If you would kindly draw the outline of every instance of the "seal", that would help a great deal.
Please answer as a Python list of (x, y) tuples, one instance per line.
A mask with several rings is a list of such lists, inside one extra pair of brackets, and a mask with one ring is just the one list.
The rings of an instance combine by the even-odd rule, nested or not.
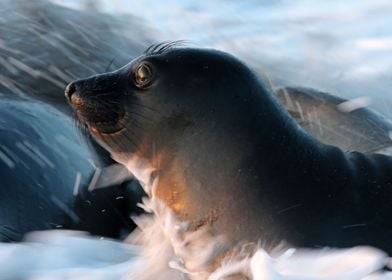
[[(267, 249), (284, 240), (296, 246), (335, 246), (342, 247), (362, 244), (373, 245), (392, 253), (392, 245), (389, 237), (392, 230), (392, 158), (377, 154), (367, 155), (357, 152), (344, 152), (339, 148), (321, 143), (303, 130), (277, 101), (274, 95), (247, 66), (233, 56), (220, 51), (179, 47), (174, 43), (153, 45), (144, 54), (118, 70), (75, 81), (67, 86), (65, 93), (79, 120), (90, 134), (121, 163), (125, 164), (137, 176), (138, 167), (154, 168), (157, 172), (151, 172), (152, 177), (158, 176), (158, 182), (151, 195), (164, 201), (181, 219), (189, 221), (193, 228), (207, 225), (213, 234), (224, 234), (231, 242), (248, 241), (261, 241)], [(148, 180), (149, 176), (138, 176), (143, 180)]]

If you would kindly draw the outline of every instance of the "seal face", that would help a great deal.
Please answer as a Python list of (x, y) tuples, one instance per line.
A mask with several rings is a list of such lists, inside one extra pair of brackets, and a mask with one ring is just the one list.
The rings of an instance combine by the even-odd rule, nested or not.
[(234, 57), (220, 51), (185, 48), (176, 48), (174, 43), (153, 46), (143, 55), (116, 71), (91, 77), (71, 83), (66, 90), (66, 95), (80, 121), (97, 140), (119, 161), (127, 165), (131, 170), (137, 165), (129, 163), (134, 159), (142, 159), (159, 172), (159, 182), (153, 194), (167, 203), (181, 218), (192, 222), (193, 227), (208, 225), (213, 233), (224, 234), (232, 241), (246, 240), (253, 241), (261, 240), (267, 247), (272, 247), (283, 239), (297, 246), (351, 246), (359, 244), (373, 245), (392, 252), (392, 246), (385, 234), (392, 231), (392, 161), (389, 157), (378, 155), (365, 156), (359, 153), (345, 153), (335, 147), (322, 144), (303, 131), (279, 104), (271, 93), (249, 68)]

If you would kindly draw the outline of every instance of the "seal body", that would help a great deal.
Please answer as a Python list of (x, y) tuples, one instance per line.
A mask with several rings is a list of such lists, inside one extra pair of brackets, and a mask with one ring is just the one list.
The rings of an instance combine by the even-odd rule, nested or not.
[(323, 144), (305, 132), (278, 103), (273, 95), (247, 66), (230, 55), (218, 51), (186, 48), (173, 48), (171, 44), (152, 47), (143, 55), (117, 71), (94, 76), (71, 83), (66, 90), (66, 95), (80, 120), (94, 137), (119, 161), (129, 166), (132, 172), (142, 165), (155, 168), (159, 179), (157, 187), (151, 194), (166, 202), (182, 219), (189, 221), (193, 227), (208, 226), (212, 233), (225, 235), (231, 241), (261, 241), (267, 248), (271, 248), (284, 239), (295, 246), (350, 246), (364, 244), (376, 246), (392, 252), (389, 236), (392, 229), (391, 215), (392, 211), (392, 159), (382, 155), (366, 155), (356, 152), (346, 153), (336, 147)]

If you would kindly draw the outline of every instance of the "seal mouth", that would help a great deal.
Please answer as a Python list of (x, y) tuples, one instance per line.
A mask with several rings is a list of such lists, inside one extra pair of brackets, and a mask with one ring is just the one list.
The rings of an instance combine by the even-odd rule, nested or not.
[(121, 122), (122, 119), (121, 119), (116, 122), (108, 121), (110, 122), (103, 122), (89, 123), (88, 126), (93, 133), (106, 134), (116, 134), (126, 129), (126, 128)]
[(125, 116), (125, 112), (120, 112), (122, 113), (117, 115), (115, 114), (109, 114), (105, 119), (103, 115), (95, 116), (97, 115), (87, 114), (80, 109), (76, 111), (78, 121), (87, 126), (90, 131), (96, 134), (111, 134), (118, 133), (124, 130), (127, 127), (123, 123)]
[(96, 99), (92, 100), (83, 98), (83, 100), (79, 100), (80, 102), (72, 104), (74, 108), (78, 122), (86, 126), (92, 133), (97, 134), (114, 134), (123, 131), (126, 127), (123, 121), (125, 118), (125, 109), (116, 102), (105, 102), (101, 100)]

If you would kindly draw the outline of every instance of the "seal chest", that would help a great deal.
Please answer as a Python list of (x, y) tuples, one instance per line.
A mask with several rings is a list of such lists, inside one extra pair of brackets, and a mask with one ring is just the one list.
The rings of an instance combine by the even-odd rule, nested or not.
[[(72, 93), (67, 92), (67, 97), (81, 122), (89, 131), (118, 161), (131, 167), (131, 173), (144, 164), (156, 170), (159, 181), (156, 188), (151, 194), (164, 201), (183, 219), (191, 222), (194, 228), (207, 225), (213, 234), (223, 234), (232, 242), (261, 240), (269, 249), (284, 239), (296, 246), (350, 246), (360, 244), (373, 245), (392, 252), (388, 238), (381, 233), (392, 230), (391, 214), (392, 160), (388, 156), (345, 153), (335, 147), (322, 144), (301, 129), (278, 103), (273, 95), (247, 66), (228, 54), (213, 50), (178, 48), (173, 44), (152, 46), (144, 55), (115, 71), (72, 82), (68, 87), (74, 89)], [(362, 227), (346, 227), (354, 224), (366, 224)], [(128, 165), (132, 158), (137, 160)]]

